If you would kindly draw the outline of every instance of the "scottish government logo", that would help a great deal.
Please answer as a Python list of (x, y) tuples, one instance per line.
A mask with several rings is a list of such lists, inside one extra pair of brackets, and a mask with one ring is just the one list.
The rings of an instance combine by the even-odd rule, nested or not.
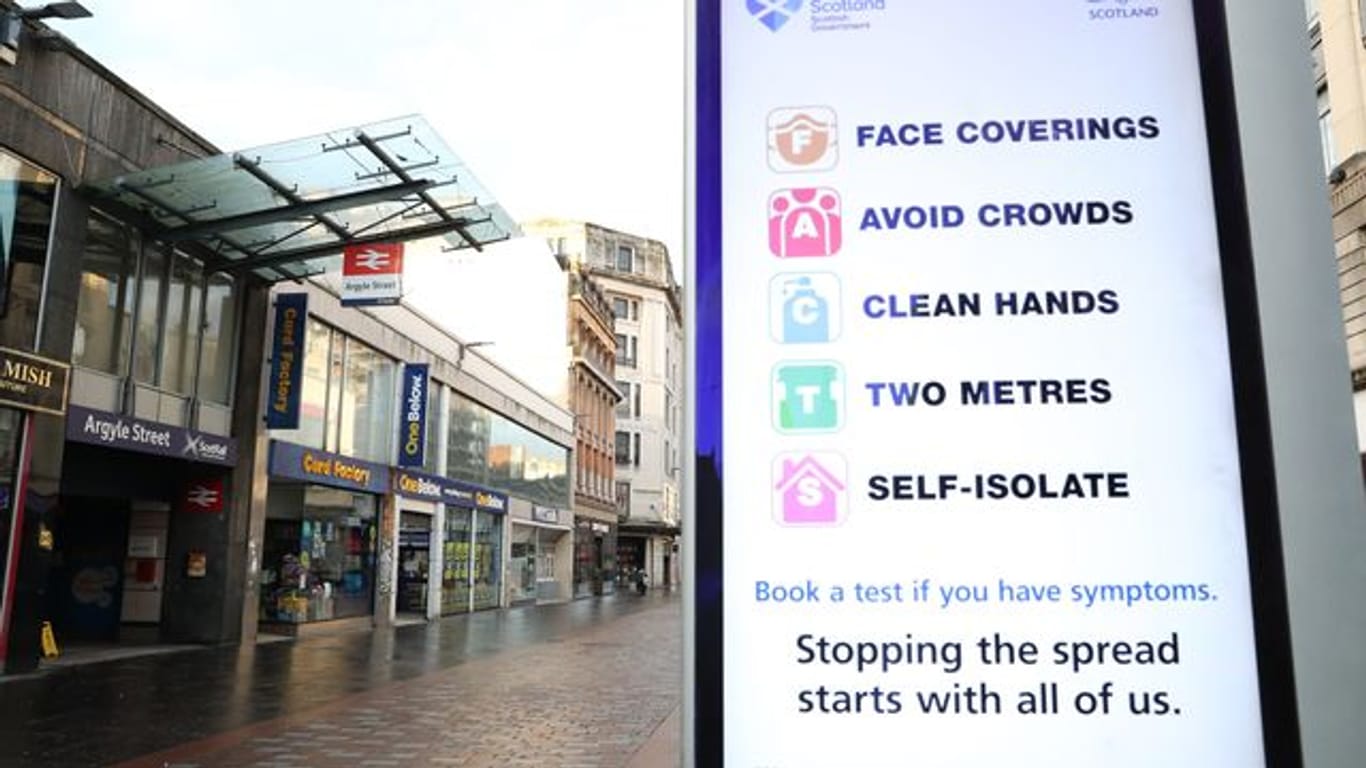
[(766, 27), (775, 32), (784, 26), (801, 8), (804, 0), (746, 0), (747, 7), (750, 14)]

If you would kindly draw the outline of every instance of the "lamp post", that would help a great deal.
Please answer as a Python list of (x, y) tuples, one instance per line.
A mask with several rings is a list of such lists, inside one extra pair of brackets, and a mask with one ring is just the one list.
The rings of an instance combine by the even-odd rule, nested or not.
[(490, 346), (495, 342), (489, 341), (475, 341), (473, 342), (458, 342), (459, 346), (458, 356), (456, 361), (456, 369), (462, 369), (467, 350), (475, 347)]
[(17, 62), (19, 47), (25, 21), (53, 18), (67, 19), (86, 18), (92, 16), (91, 12), (78, 2), (70, 1), (50, 3), (38, 8), (26, 9), (16, 7), (4, 11), (0, 18), (0, 63), (13, 66)]

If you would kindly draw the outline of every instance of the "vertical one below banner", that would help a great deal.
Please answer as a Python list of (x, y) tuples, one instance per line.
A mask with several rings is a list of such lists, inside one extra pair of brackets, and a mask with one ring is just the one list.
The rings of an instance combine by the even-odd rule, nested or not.
[(428, 392), (428, 364), (409, 363), (404, 365), (403, 376), (402, 401), (403, 405), (400, 426), (398, 466), (408, 468), (421, 468), (425, 462), (425, 423)]
[(307, 312), (307, 293), (290, 293), (277, 295), (275, 317), (272, 333), (272, 344), (266, 426), (273, 429), (294, 429), (299, 426), (300, 392)]

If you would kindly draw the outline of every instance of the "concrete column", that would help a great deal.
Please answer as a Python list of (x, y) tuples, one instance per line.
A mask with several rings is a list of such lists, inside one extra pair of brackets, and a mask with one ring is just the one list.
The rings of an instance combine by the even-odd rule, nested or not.
[(229, 573), (223, 610), (229, 617), (224, 626), (238, 625), (235, 639), (247, 644), (256, 642), (259, 612), (259, 574), (265, 523), (268, 480), (268, 433), (263, 422), (266, 372), (264, 366), (271, 310), (269, 289), (266, 285), (255, 284), (245, 287), (237, 336), (237, 372), (233, 395), (233, 432), (238, 442), (238, 463), (230, 478), (227, 560), (224, 566)]
[[(1361, 466), (1353, 432), (1351, 397), (1336, 269), (1318, 145), (1313, 85), (1306, 57), (1302, 6), (1277, 0), (1226, 2), (1259, 304), (1286, 575), (1300, 730), (1306, 767), (1359, 766), (1366, 751), (1366, 733), (1359, 714), (1366, 710), (1366, 663), (1356, 639), (1366, 635), (1366, 557), (1366, 514)], [(1324, 12), (1348, 13), (1348, 2), (1324, 3)], [(1360, 52), (1360, 31), (1350, 43)]]
[(396, 615), (396, 588), (399, 563), (397, 555), (399, 519), (400, 512), (394, 494), (386, 494), (380, 497), (380, 512), (377, 542), (378, 555), (376, 569), (376, 582), (374, 604), (374, 626), (379, 627), (394, 627)]
[(429, 564), (429, 583), (427, 613), (428, 620), (436, 620), (441, 616), (442, 594), (442, 574), (444, 567), (444, 535), (446, 508), (444, 504), (437, 503), (435, 507), (435, 512), (431, 517), (431, 530)]

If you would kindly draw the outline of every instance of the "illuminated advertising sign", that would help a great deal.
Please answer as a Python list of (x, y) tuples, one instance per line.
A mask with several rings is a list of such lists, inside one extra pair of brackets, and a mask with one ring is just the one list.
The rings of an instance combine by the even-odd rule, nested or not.
[(275, 314), (272, 332), (272, 348), (269, 373), (269, 388), (267, 393), (266, 426), (272, 429), (295, 429), (299, 426), (303, 361), (307, 315), (307, 293), (288, 293), (278, 295), (275, 300)]
[(1053, 3), (880, 0), (696, 0), (694, 251), (691, 270), (697, 470), (688, 526), (696, 544), (690, 631), (695, 765), (784, 768), (844, 766), (1279, 766), (1299, 763), (1265, 397), (1224, 19), (1220, 2), (1075, 0)]
[(402, 404), (400, 424), (398, 467), (422, 467), (425, 461), (425, 426), (429, 381), (427, 364), (404, 364), (401, 389)]

